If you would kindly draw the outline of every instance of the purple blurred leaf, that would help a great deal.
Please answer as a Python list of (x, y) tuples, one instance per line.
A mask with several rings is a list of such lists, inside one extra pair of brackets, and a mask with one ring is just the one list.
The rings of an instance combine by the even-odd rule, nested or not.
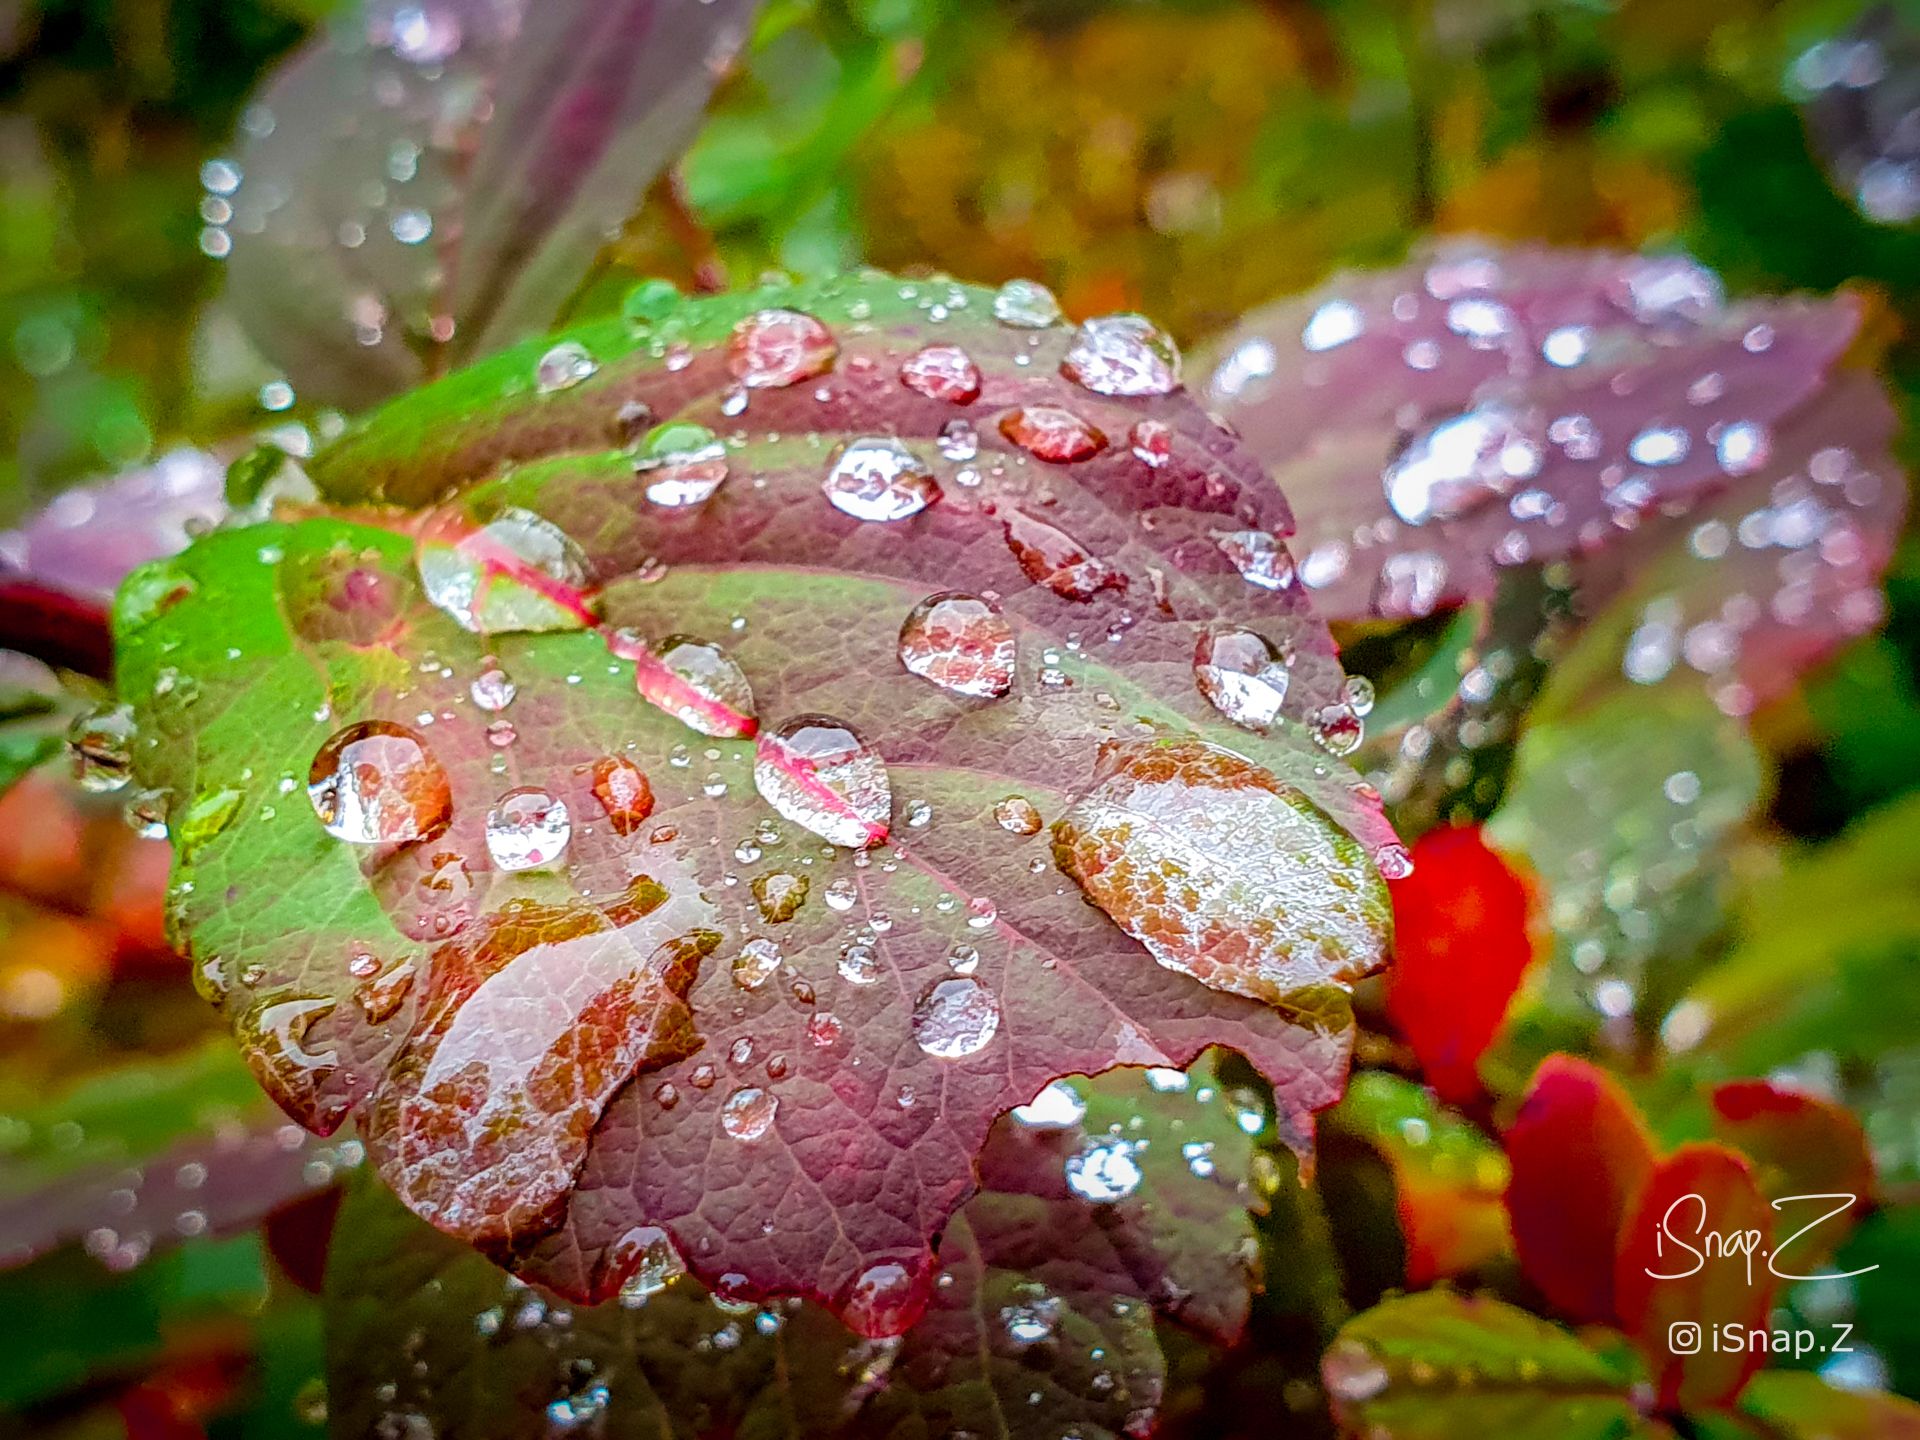
[(1835, 186), (1868, 219), (1887, 224), (1905, 224), (1920, 216), (1920, 36), (1890, 4), (1875, 7), (1846, 33), (1814, 45), (1798, 56), (1787, 72), (1787, 91), (1801, 101), (1812, 147)]
[(428, 0), (425, 4), (369, 0), (283, 69), (248, 114), (238, 161), (208, 166), (209, 185), (232, 207), (231, 299), (249, 335), (309, 399), (361, 406), (549, 325), (580, 282), (600, 245), (689, 138), (713, 85), (746, 36), (758, 0)]
[(1723, 708), (1745, 710), (1880, 615), (1876, 588), (1904, 512), (1905, 482), (1886, 451), (1893, 416), (1876, 382), (1836, 369), (1859, 324), (1849, 298), (1725, 302), (1717, 277), (1685, 258), (1476, 246), (1440, 247), (1397, 271), (1339, 278), (1315, 293), (1259, 311), (1215, 349), (1207, 394), (1271, 470), (1297, 512), (1300, 573), (1324, 613), (1343, 619), (1412, 617), (1491, 595), (1501, 569), (1567, 558), (1589, 614), (1625, 585), (1657, 571), (1668, 588), (1645, 597), (1654, 617), (1691, 617), (1664, 654), (1618, 657), (1628, 679), (1662, 679), (1678, 656), (1712, 677)]
[(184, 550), (193, 530), (216, 523), (226, 511), (223, 490), (225, 464), (208, 452), (183, 448), (168, 453), (150, 465), (128, 470), (102, 481), (69, 489), (13, 530), (0, 532), (0, 574), (11, 571), (80, 598), (109, 601), (123, 577), (139, 565)]
[(223, 463), (204, 451), (181, 448), (152, 463), (99, 482), (66, 491), (15, 529), (0, 532), (0, 649), (19, 651), (56, 666), (104, 678), (112, 668), (107, 609), (118, 583), (137, 566), (184, 549), (194, 528), (213, 525), (225, 512)]

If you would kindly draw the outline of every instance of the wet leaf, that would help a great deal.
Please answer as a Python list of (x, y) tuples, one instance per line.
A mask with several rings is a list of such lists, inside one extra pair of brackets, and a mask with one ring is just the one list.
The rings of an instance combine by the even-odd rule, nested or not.
[(234, 160), (212, 174), (233, 215), (229, 297), (253, 340), (308, 398), (343, 405), (365, 404), (551, 325), (606, 237), (691, 136), (711, 88), (746, 36), (754, 0), (622, 0), (615, 4), (433, 0), (421, 6), (366, 0), (282, 69), (256, 101)]
[(1485, 828), (1488, 838), (1505, 852), (1522, 858), (1541, 885), (1554, 954), (1526, 1003), (1600, 1026), (1639, 1013), (1658, 1014), (1681, 983), (1684, 963), (1719, 931), (1730, 886), (1729, 851), (1762, 795), (1764, 777), (1759, 756), (1741, 724), (1722, 715), (1698, 692), (1677, 690), (1655, 694), (1619, 694), (1589, 711), (1536, 715), (1522, 739), (1508, 792)]
[(1618, 1312), (1615, 1248), (1656, 1163), (1654, 1144), (1638, 1111), (1616, 1081), (1595, 1066), (1570, 1056), (1553, 1056), (1541, 1066), (1515, 1120), (1503, 1138), (1512, 1172), (1506, 1199), (1515, 1244), (1524, 1273), (1557, 1311), (1576, 1322), (1613, 1323)]
[(1388, 1301), (1351, 1320), (1328, 1350), (1321, 1369), (1337, 1418), (1348, 1433), (1392, 1440), (1466, 1440), (1472, 1436), (1497, 1435), (1518, 1440), (1615, 1440), (1643, 1433), (1630, 1390), (1636, 1377), (1617, 1357), (1601, 1354), (1552, 1324), (1496, 1299), (1467, 1297), (1439, 1289)]
[[(393, 404), (311, 461), (311, 477), (343, 510), (217, 534), (129, 583), (119, 605), (123, 689), (139, 715), (139, 779), (189, 810), (207, 793), (240, 796), (178, 859), (175, 912), (206, 994), (227, 1010), (262, 1081), (291, 1113), (324, 1133), (360, 1107), (370, 1152), (410, 1204), (571, 1295), (607, 1296), (624, 1278), (623, 1235), (648, 1224), (670, 1232), (698, 1276), (748, 1294), (801, 1293), (853, 1308), (881, 1275), (926, 1272), (930, 1240), (973, 1187), (973, 1157), (995, 1117), (1063, 1074), (1186, 1063), (1211, 1043), (1237, 1048), (1276, 1084), (1278, 1133), (1300, 1147), (1343, 1081), (1351, 1022), (1339, 983), (1379, 964), (1385, 890), (1367, 857), (1394, 843), (1375, 796), (1330, 750), (1325, 734), (1359, 730), (1330, 641), (1295, 587), (1247, 579), (1216, 537), (1290, 525), (1278, 495), (1186, 396), (1106, 397), (1060, 376), (1072, 329), (996, 322), (988, 291), (869, 278), (684, 303), (633, 332), (613, 321), (573, 333), (596, 372), (560, 389), (536, 383), (555, 343), (539, 341)], [(1046, 826), (1104, 803), (1101, 748), (1204, 754), (1328, 873), (1246, 921), (1259, 954), (1296, 954), (1255, 1000), (1164, 967), (1128, 934), (1153, 898), (1089, 887), (1111, 922), (1052, 864)], [(1258, 628), (1290, 667), (1284, 707), (1259, 731), (1230, 726), (1195, 685), (1195, 641), (1220, 622)], [(1231, 897), (1268, 858), (1209, 850), (1205, 785), (1160, 793), (1161, 881), (1199, 877)], [(1007, 438), (995, 417), (1044, 404), (1115, 437), (1150, 419), (1168, 430), (1152, 464), (1119, 445), (1056, 463)], [(873, 493), (907, 482), (919, 504), (852, 514), (830, 480), (855, 444), (902, 454)], [(947, 401), (903, 384), (900, 366), (933, 339), (964, 348), (983, 376), (977, 401)], [(724, 465), (701, 499), (645, 497), (696, 427)], [(962, 585), (961, 632), (906, 625), (925, 599)], [(1080, 548), (1036, 568), (1016, 513)], [(917, 663), (981, 623), (993, 633), (958, 669)], [(1063, 579), (1095, 562), (1112, 578), (1085, 587)]]
[(1303, 579), (1333, 618), (1417, 616), (1492, 593), (1500, 569), (1570, 557), (1590, 612), (1631, 584), (1645, 613), (1629, 637), (1615, 636), (1607, 663), (1634, 683), (1697, 671), (1729, 713), (1742, 713), (1881, 616), (1877, 587), (1905, 510), (1905, 482), (1885, 449), (1894, 419), (1877, 382), (1835, 369), (1859, 322), (1849, 299), (1725, 302), (1717, 277), (1683, 257), (1453, 246), (1433, 249), (1404, 270), (1351, 276), (1257, 314), (1213, 350), (1207, 393), (1268, 465), (1303, 519), (1297, 548)]
[[(1614, 1289), (1620, 1323), (1635, 1337), (1652, 1370), (1661, 1408), (1710, 1408), (1728, 1404), (1767, 1357), (1757, 1346), (1726, 1354), (1718, 1344), (1698, 1344), (1698, 1334), (1717, 1335), (1721, 1326), (1737, 1326), (1743, 1333), (1766, 1327), (1777, 1280), (1769, 1268), (1767, 1250), (1773, 1219), (1744, 1156), (1714, 1143), (1685, 1144), (1655, 1164), (1620, 1234)], [(1698, 1325), (1693, 1347), (1675, 1343), (1676, 1326)], [(1745, 1248), (1721, 1249), (1708, 1236), (1745, 1239)]]
[(1427, 832), (1412, 848), (1413, 872), (1390, 883), (1395, 917), (1394, 965), (1388, 988), (1388, 1015), (1412, 1047), (1428, 1081), (1444, 1101), (1469, 1102), (1482, 1092), (1476, 1064), (1500, 1027), (1515, 993), (1535, 956), (1535, 905), (1526, 882), (1508, 861), (1486, 843), (1478, 827), (1451, 827)]
[[(924, 1311), (897, 1341), (865, 1341), (818, 1306), (785, 1300), (760, 1307), (717, 1299), (688, 1275), (663, 1232), (644, 1226), (627, 1239), (641, 1263), (618, 1298), (586, 1307), (510, 1278), (470, 1249), (427, 1229), (374, 1183), (351, 1187), (327, 1280), (330, 1397), (336, 1425), (357, 1434), (415, 1417), (445, 1440), (544, 1433), (544, 1425), (591, 1424), (604, 1436), (800, 1433), (823, 1436), (904, 1437), (962, 1432), (1006, 1440), (1041, 1426), (1119, 1434), (1152, 1423), (1166, 1374), (1153, 1323), (1156, 1311), (1189, 1319), (1245, 1308), (1249, 1275), (1226, 1235), (1251, 1236), (1244, 1197), (1253, 1146), (1226, 1099), (1199, 1068), (1192, 1077), (1132, 1071), (1062, 1083), (1062, 1099), (1001, 1120), (980, 1156), (981, 1190), (946, 1227), (937, 1282), (912, 1287)], [(1095, 1145), (1131, 1144), (1139, 1179), (1134, 1192), (1102, 1202), (1075, 1189), (1073, 1162)], [(1196, 1146), (1216, 1168), (1200, 1175)]]

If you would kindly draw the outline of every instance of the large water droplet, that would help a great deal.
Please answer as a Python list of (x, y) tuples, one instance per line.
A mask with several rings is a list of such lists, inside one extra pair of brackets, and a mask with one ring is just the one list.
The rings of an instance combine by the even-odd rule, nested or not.
[(1014, 795), (1005, 797), (994, 806), (993, 814), (997, 824), (1008, 833), (1024, 836), (1037, 834), (1042, 825), (1042, 818), (1037, 808), (1023, 796)]
[(578, 342), (564, 341), (553, 346), (542, 355), (536, 366), (535, 377), (536, 390), (543, 394), (571, 389), (596, 373), (598, 365), (586, 348)]
[(825, 373), (832, 365), (838, 350), (832, 334), (817, 318), (798, 311), (777, 308), (758, 311), (736, 324), (729, 341), (727, 359), (729, 371), (740, 383), (750, 388), (773, 388), (789, 386)]
[(1008, 546), (1029, 580), (1045, 585), (1064, 599), (1087, 602), (1104, 589), (1125, 589), (1127, 582), (1125, 575), (1107, 562), (1094, 557), (1079, 542), (1057, 528), (1018, 510), (1005, 516), (1004, 531)]
[(521, 787), (501, 796), (486, 818), (485, 841), (496, 868), (513, 871), (554, 865), (564, 853), (571, 836), (570, 816), (564, 802), (539, 787)]
[(925, 599), (910, 612), (900, 631), (898, 652), (902, 665), (910, 672), (954, 693), (976, 698), (996, 698), (1007, 693), (1014, 679), (1017, 651), (1012, 625), (985, 598), (956, 592), (944, 592)]
[(82, 788), (90, 792), (105, 793), (125, 788), (132, 774), (132, 749), (136, 731), (131, 705), (122, 705), (93, 711), (76, 718), (68, 731), (68, 743), (74, 773)]
[(1071, 411), (1056, 406), (1036, 405), (1017, 408), (1004, 414), (998, 422), (1001, 432), (1006, 438), (1040, 459), (1053, 463), (1068, 463), (1085, 459), (1099, 452), (1106, 445), (1106, 436), (1100, 430)]
[(1322, 1361), (1322, 1376), (1328, 1392), (1336, 1399), (1352, 1403), (1364, 1402), (1381, 1394), (1390, 1382), (1389, 1372), (1376, 1354), (1364, 1343), (1356, 1339), (1344, 1338), (1335, 1341), (1324, 1354)]
[(1314, 311), (1302, 331), (1302, 344), (1307, 351), (1318, 352), (1330, 350), (1346, 343), (1363, 333), (1365, 322), (1363, 313), (1348, 300), (1332, 299), (1323, 303)]
[(859, 850), (882, 842), (887, 838), (891, 808), (890, 778), (881, 756), (845, 724), (828, 716), (802, 716), (759, 738), (753, 779), (761, 796), (780, 814), (836, 845)]
[(1396, 516), (1411, 525), (1456, 518), (1510, 491), (1515, 483), (1538, 474), (1543, 460), (1542, 446), (1522, 412), (1492, 401), (1443, 420), (1412, 438), (1382, 474), (1386, 497)]
[(1038, 282), (1026, 279), (1012, 279), (1002, 285), (996, 293), (992, 305), (992, 313), (1001, 323), (1018, 328), (1044, 328), (1059, 321), (1063, 312), (1052, 291)]
[(685, 635), (670, 636), (650, 648), (630, 631), (620, 631), (609, 644), (614, 655), (634, 660), (637, 693), (661, 710), (701, 734), (722, 738), (750, 738), (757, 730), (756, 707), (747, 677), (734, 660), (719, 646)]
[(401, 725), (383, 721), (363, 721), (339, 730), (320, 747), (309, 770), (308, 796), (324, 828), (338, 839), (361, 844), (397, 844), (429, 837), (444, 829), (452, 817), (452, 798), (447, 775), (419, 735)]
[(773, 1124), (778, 1108), (778, 1097), (763, 1089), (749, 1086), (738, 1089), (728, 1096), (722, 1107), (721, 1124), (726, 1133), (736, 1140), (747, 1141), (756, 1140), (766, 1134)]
[(1302, 794), (1247, 758), (1197, 738), (1109, 742), (1101, 748), (1092, 784), (1052, 827), (1054, 861), (1103, 911), (1165, 966), (1219, 989), (1276, 1004), (1301, 986), (1353, 980), (1378, 961), (1386, 906), (1385, 889), (1358, 846)]
[(1060, 367), (1063, 376), (1100, 395), (1136, 397), (1168, 394), (1180, 384), (1180, 357), (1172, 339), (1143, 315), (1124, 313), (1090, 319), (1080, 327)]
[(632, 834), (652, 813), (655, 801), (647, 776), (634, 764), (623, 757), (608, 756), (595, 763), (591, 790), (616, 834), (624, 837)]
[(693, 423), (677, 422), (654, 427), (641, 444), (634, 458), (636, 472), (642, 477), (648, 501), (671, 509), (697, 505), (709, 499), (727, 478), (729, 468), (726, 447), (710, 428)]
[(859, 1335), (872, 1339), (902, 1335), (923, 1316), (931, 1294), (931, 1267), (921, 1260), (910, 1263), (884, 1261), (868, 1266), (852, 1280), (837, 1307), (844, 1322)]
[(531, 511), (507, 506), (486, 524), (476, 527), (459, 505), (437, 511), (422, 530), (416, 552), (416, 564), (426, 596), (466, 630), (489, 633), (542, 632), (585, 628), (595, 621), (584, 594), (589, 566), (579, 546), (555, 525)]
[(823, 484), (823, 491), (836, 509), (859, 520), (885, 522), (903, 520), (916, 515), (940, 498), (941, 489), (928, 467), (901, 442), (880, 436), (853, 440), (834, 463)]
[(777, 973), (783, 961), (783, 956), (779, 946), (771, 940), (761, 937), (755, 937), (745, 942), (733, 962), (731, 970), (734, 983), (742, 988), (750, 991), (759, 989)]
[(978, 398), (982, 387), (982, 377), (978, 367), (961, 347), (951, 344), (935, 344), (924, 347), (908, 358), (901, 366), (900, 379), (906, 387), (929, 398), (955, 404), (969, 404)]
[(1281, 590), (1293, 585), (1296, 570), (1289, 553), (1277, 538), (1262, 529), (1215, 533), (1215, 545), (1247, 582), (1269, 590)]
[(1291, 677), (1282, 655), (1264, 636), (1238, 627), (1223, 627), (1203, 632), (1197, 642), (1194, 659), (1194, 674), (1198, 691), (1230, 722), (1250, 730), (1265, 731), (1278, 720)]
[(922, 993), (913, 1010), (912, 1025), (915, 1041), (925, 1053), (940, 1058), (958, 1058), (978, 1052), (992, 1040), (1001, 1021), (999, 1006), (985, 986), (975, 979), (957, 976), (935, 982)]

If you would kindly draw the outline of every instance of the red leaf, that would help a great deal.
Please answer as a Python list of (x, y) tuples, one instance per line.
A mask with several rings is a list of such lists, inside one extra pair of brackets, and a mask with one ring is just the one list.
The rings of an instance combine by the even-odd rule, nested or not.
[(1505, 1140), (1512, 1174), (1505, 1201), (1523, 1271), (1555, 1309), (1577, 1322), (1611, 1323), (1617, 1318), (1615, 1250), (1624, 1225), (1655, 1164), (1655, 1148), (1636, 1107), (1609, 1075), (1586, 1061), (1558, 1054), (1543, 1062)]
[(1389, 883), (1395, 913), (1394, 964), (1388, 983), (1388, 1016), (1410, 1043), (1428, 1081), (1442, 1098), (1455, 1104), (1470, 1102), (1482, 1092), (1476, 1064), (1492, 1040), (1535, 953), (1531, 896), (1525, 882), (1484, 839), (1478, 825), (1429, 830), (1412, 848), (1412, 873)]
[[(1832, 1254), (1855, 1218), (1871, 1207), (1876, 1186), (1874, 1160), (1859, 1122), (1847, 1108), (1824, 1098), (1762, 1080), (1739, 1080), (1718, 1085), (1711, 1095), (1715, 1136), (1751, 1159), (1762, 1192), (1770, 1201), (1805, 1196), (1823, 1198), (1793, 1201), (1775, 1211), (1772, 1230), (1779, 1241), (1795, 1240), (1776, 1253), (1776, 1268), (1784, 1273), (1806, 1275), (1817, 1273), (1817, 1262)], [(1841, 1216), (1820, 1222), (1819, 1215), (1842, 1205)], [(1817, 1221), (1814, 1229), (1797, 1240), (1794, 1232)]]
[[(1055, 1078), (1127, 1065), (1182, 1066), (1212, 1043), (1235, 1047), (1276, 1083), (1279, 1133), (1301, 1149), (1343, 1083), (1352, 1027), (1342, 984), (1380, 963), (1387, 894), (1369, 857), (1394, 843), (1374, 792), (1335, 758), (1359, 726), (1329, 637), (1289, 580), (1286, 506), (1254, 465), (1182, 392), (1113, 395), (1063, 378), (1072, 330), (997, 320), (992, 292), (869, 278), (687, 302), (638, 331), (615, 320), (505, 356), (393, 404), (313, 459), (315, 485), (352, 511), (216, 534), (130, 585), (120, 604), (123, 682), (140, 709), (139, 778), (209, 822), (176, 830), (181, 925), (265, 1082), (290, 1113), (325, 1130), (360, 1108), (372, 1157), (409, 1204), (572, 1296), (606, 1296), (637, 1261), (627, 1236), (663, 1228), (701, 1278), (733, 1297), (781, 1292), (826, 1298), (877, 1332), (905, 1323), (993, 1120)], [(1284, 679), (1285, 696), (1251, 728), (1233, 726), (1196, 684), (1198, 635), (1221, 623), (1258, 630)], [(1083, 460), (1042, 458), (1005, 437), (996, 418), (1013, 408), (1067, 410), (1114, 442)], [(1137, 891), (1095, 866), (1054, 867), (1046, 821), (1098, 849), (1119, 825), (1147, 824)], [(961, 347), (981, 374), (977, 400), (948, 400), (900, 382), (900, 368), (934, 340)], [(1243, 571), (1220, 542), (1256, 535), (1263, 564)], [(1249, 828), (1223, 837), (1211, 804), (1224, 799)], [(1139, 454), (1119, 441), (1151, 422), (1156, 443)]]
[[(1655, 1166), (1620, 1237), (1614, 1288), (1620, 1323), (1635, 1339), (1654, 1372), (1660, 1406), (1666, 1410), (1717, 1407), (1730, 1403), (1766, 1358), (1764, 1347), (1715, 1343), (1720, 1326), (1736, 1327), (1741, 1334), (1766, 1326), (1776, 1282), (1766, 1263), (1772, 1213), (1755, 1184), (1750, 1166), (1739, 1153), (1709, 1142), (1682, 1146)], [(1720, 1244), (1729, 1237), (1734, 1241), (1733, 1254)]]

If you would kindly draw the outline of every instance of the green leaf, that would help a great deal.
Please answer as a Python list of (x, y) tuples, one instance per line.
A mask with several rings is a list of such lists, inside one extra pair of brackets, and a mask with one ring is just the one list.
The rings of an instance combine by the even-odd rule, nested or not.
[(1430, 1290), (1387, 1302), (1358, 1316), (1341, 1331), (1322, 1364), (1337, 1418), (1349, 1432), (1376, 1440), (1618, 1440), (1644, 1433), (1630, 1393), (1636, 1376), (1620, 1356), (1601, 1354), (1562, 1329), (1502, 1301)]
[(1809, 1372), (1772, 1371), (1755, 1376), (1739, 1400), (1739, 1412), (1764, 1424), (1766, 1436), (1790, 1440), (1916, 1440), (1920, 1435), (1920, 1405), (1897, 1395), (1837, 1389)]

